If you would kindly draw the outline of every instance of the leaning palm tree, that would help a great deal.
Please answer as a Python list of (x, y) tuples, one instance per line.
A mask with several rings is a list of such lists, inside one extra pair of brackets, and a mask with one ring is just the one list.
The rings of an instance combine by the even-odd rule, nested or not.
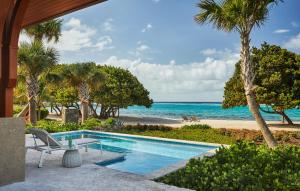
[(58, 42), (60, 35), (61, 37), (61, 32), (62, 20), (60, 19), (53, 19), (39, 24), (30, 26), (24, 29), (24, 31), (28, 36), (33, 38), (34, 41), (41, 41), (44, 39), (45, 39), (49, 42), (53, 40), (54, 42)]
[(30, 122), (35, 126), (37, 120), (36, 103), (37, 97), (40, 90), (39, 85), (39, 81), (51, 68), (53, 66), (57, 63), (58, 59), (58, 54), (56, 50), (52, 48), (48, 48), (44, 47), (41, 41), (35, 41), (31, 43), (21, 43), (18, 53), (19, 74), (20, 78), (18, 79), (25, 79), (28, 100), (29, 102), (29, 114)]
[(200, 12), (195, 16), (195, 21), (201, 24), (208, 22), (212, 23), (217, 29), (226, 31), (227, 32), (236, 31), (240, 34), (241, 46), (241, 51), (240, 55), (241, 59), (241, 76), (243, 81), (245, 93), (247, 100), (248, 106), (260, 128), (265, 139), (269, 147), (274, 148), (277, 144), (277, 143), (261, 114), (259, 111), (259, 106), (255, 98), (254, 89), (254, 79), (255, 75), (253, 63), (250, 58), (250, 33), (254, 27), (259, 27), (264, 24), (268, 16), (270, 6), (279, 4), (280, 0), (222, 0), (218, 1), (212, 0), (200, 0), (198, 7), (200, 8)]
[(79, 98), (81, 105), (82, 123), (88, 118), (88, 114), (90, 97), (90, 91), (92, 88), (95, 89), (99, 88), (103, 79), (104, 79), (104, 73), (99, 70), (96, 66), (96, 64), (92, 62), (87, 62), (89, 63), (81, 63), (66, 65), (61, 75), (63, 76), (64, 80), (67, 85), (75, 87), (77, 89)]

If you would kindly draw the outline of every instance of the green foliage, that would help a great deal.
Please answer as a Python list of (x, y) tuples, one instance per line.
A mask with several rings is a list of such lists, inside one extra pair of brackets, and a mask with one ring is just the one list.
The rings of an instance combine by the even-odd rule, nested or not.
[(37, 77), (43, 73), (47, 72), (48, 71), (57, 63), (58, 59), (58, 52), (53, 48), (46, 47), (39, 41), (35, 41), (31, 43), (21, 43), (21, 44), (18, 51), (18, 63), (20, 67), (19, 72), (22, 75), (27, 76), (25, 77), (32, 76)]
[(64, 87), (66, 88), (61, 88), (57, 89), (57, 88), (53, 91), (54, 97), (53, 95), (54, 99), (55, 102), (60, 104), (65, 107), (70, 107), (74, 105), (74, 103), (79, 101), (77, 92), (75, 88), (71, 87)]
[(110, 128), (112, 128), (116, 123), (116, 119), (111, 117), (107, 119), (102, 122), (103, 127)]
[[(66, 124), (61, 124), (61, 122), (49, 120), (40, 120), (39, 122), (38, 120), (36, 127), (43, 129), (50, 133), (60, 132), (71, 131), (80, 130), (84, 128), (81, 126), (82, 125), (70, 123)], [(32, 126), (28, 124), (27, 127), (27, 128), (31, 128)]]
[(84, 130), (85, 129), (92, 129), (103, 126), (103, 122), (101, 120), (94, 118), (87, 118), (89, 119), (85, 120), (84, 124), (82, 124)]
[(49, 42), (52, 40), (54, 40), (54, 42), (58, 42), (60, 35), (61, 37), (61, 32), (62, 20), (60, 19), (53, 19), (48, 21), (27, 27), (24, 30), (24, 31), (28, 36), (33, 37), (35, 41), (41, 41), (44, 39), (45, 39)]
[(196, 130), (199, 129), (211, 129), (211, 126), (210, 126), (206, 124), (194, 124), (190, 125), (185, 125), (181, 128), (184, 129)]
[(14, 105), (13, 108), (13, 115), (17, 115), (18, 114), (23, 110), (23, 106), (19, 105)]
[(139, 125), (128, 125), (124, 126), (122, 130), (125, 131), (137, 132), (154, 131), (160, 131), (165, 132), (170, 131), (174, 128), (168, 126), (160, 125), (141, 125), (137, 124)]
[(99, 66), (98, 68), (106, 74), (105, 80), (100, 89), (94, 88), (93, 89), (91, 97), (92, 97), (92, 101), (96, 103), (101, 104), (101, 109), (100, 116), (101, 118), (114, 117), (119, 108), (126, 108), (133, 105), (140, 105), (150, 107), (153, 102), (149, 97), (149, 93), (139, 81), (136, 77), (132, 75), (129, 71), (124, 69), (111, 66)]
[(246, 106), (247, 104), (244, 87), (241, 77), (240, 64), (240, 62), (237, 62), (235, 66), (235, 71), (233, 75), (226, 83), (224, 89), (224, 99), (222, 105), (224, 109), (238, 106)]
[(238, 142), (229, 148), (220, 148), (214, 156), (201, 159), (191, 159), (189, 163), (184, 168), (158, 179), (161, 182), (200, 191), (204, 190), (208, 191), (210, 190), (217, 191), (221, 190), (232, 191), (246, 190), (265, 191), (300, 190), (300, 148), (295, 146), (281, 146), (274, 149), (268, 149), (265, 145), (257, 146), (252, 143)]
[(234, 138), (227, 135), (222, 134), (218, 129), (213, 129), (208, 126), (209, 125), (190, 126), (186, 126), (183, 128), (175, 128), (162, 126), (142, 125), (139, 125), (135, 126), (126, 126), (120, 129), (113, 131), (116, 132), (123, 133), (140, 135), (166, 138), (186, 140), (204, 142), (218, 143), (227, 144), (231, 144), (235, 142), (236, 141)]
[[(48, 109), (44, 108), (40, 109), (40, 119), (44, 119), (48, 116), (49, 112)], [(38, 111), (37, 110), (37, 112), (38, 112)]]
[[(254, 63), (256, 63), (254, 70), (256, 74), (254, 81), (256, 87), (254, 91), (256, 96), (256, 99), (259, 104), (265, 104), (273, 109), (265, 112), (273, 112), (280, 113), (287, 109), (299, 108), (300, 104), (300, 62), (295, 54), (287, 50), (275, 45), (269, 45), (265, 43), (262, 44), (260, 49), (253, 48), (252, 53), (252, 59)], [(233, 75), (225, 85), (224, 94), (223, 107), (227, 108), (247, 105), (246, 97), (244, 92), (240, 69), (240, 63), (237, 63), (235, 71)]]

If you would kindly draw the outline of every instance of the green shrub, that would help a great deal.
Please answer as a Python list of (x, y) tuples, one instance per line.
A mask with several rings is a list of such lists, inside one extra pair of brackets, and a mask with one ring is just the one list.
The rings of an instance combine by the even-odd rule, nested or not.
[[(44, 119), (48, 116), (49, 112), (46, 108), (42, 108), (41, 110), (40, 108), (40, 119)], [(38, 112), (38, 111), (37, 110), (37, 112)]]
[[(50, 133), (58, 132), (73, 131), (80, 130), (84, 128), (84, 127), (78, 124), (70, 123), (65, 124), (61, 124), (61, 122), (50, 120), (41, 120), (37, 122), (37, 126), (35, 127), (43, 129)], [(31, 125), (27, 125), (27, 128), (32, 128), (32, 126)]]
[(23, 110), (23, 106), (19, 105), (14, 105), (13, 108), (13, 115), (17, 115), (18, 114)]
[(109, 129), (114, 127), (116, 125), (117, 121), (115, 118), (109, 118), (103, 121), (102, 122), (102, 127), (107, 128)]
[(300, 148), (295, 146), (281, 146), (272, 150), (263, 145), (258, 146), (252, 143), (242, 142), (238, 142), (229, 148), (221, 148), (213, 157), (205, 157), (202, 159), (191, 159), (188, 164), (184, 168), (156, 180), (164, 183), (195, 190), (218, 191), (222, 190), (231, 191), (248, 190), (263, 191), (300, 190)]
[(189, 130), (198, 129), (211, 129), (211, 126), (210, 126), (206, 124), (193, 124), (191, 125), (185, 125), (181, 128), (184, 129), (191, 129)]
[(102, 126), (102, 124), (101, 120), (94, 118), (88, 118), (88, 119), (84, 121), (83, 125), (82, 125), (84, 129), (94, 129), (98, 127)]
[(143, 125), (137, 124), (139, 125), (128, 125), (123, 127), (123, 130), (128, 131), (135, 131), (139, 132), (152, 131), (170, 131), (174, 128), (170, 127), (161, 125)]

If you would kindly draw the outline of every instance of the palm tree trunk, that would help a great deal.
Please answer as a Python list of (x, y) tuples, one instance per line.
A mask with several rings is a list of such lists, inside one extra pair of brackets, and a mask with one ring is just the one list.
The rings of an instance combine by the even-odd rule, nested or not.
[(27, 78), (26, 76), (26, 81), (28, 97), (29, 107), (29, 120), (32, 125), (35, 126), (37, 122), (37, 117), (36, 104), (36, 100), (35, 100), (37, 95), (38, 89), (38, 83), (37, 78), (36, 78), (33, 76), (28, 76)]
[(255, 95), (253, 91), (254, 87), (253, 83), (255, 75), (254, 76), (253, 65), (251, 62), (250, 55), (250, 44), (249, 33), (247, 32), (241, 34), (241, 42), (242, 46), (241, 55), (241, 76), (243, 80), (246, 98), (247, 98), (247, 103), (252, 114), (260, 128), (264, 138), (267, 144), (270, 148), (273, 148), (277, 146), (277, 143), (268, 126), (259, 111), (259, 106), (255, 98)]
[(79, 84), (78, 88), (78, 92), (81, 102), (81, 109), (82, 119), (82, 123), (84, 123), (84, 121), (88, 118), (89, 110), (89, 100), (90, 96), (89, 93), (89, 88), (87, 83), (83, 82)]
[(81, 107), (82, 111), (82, 123), (84, 123), (84, 121), (88, 118), (89, 114), (88, 116), (89, 108), (88, 104), (89, 106), (88, 102), (83, 101), (82, 103), (81, 101), (81, 105), (82, 109)]

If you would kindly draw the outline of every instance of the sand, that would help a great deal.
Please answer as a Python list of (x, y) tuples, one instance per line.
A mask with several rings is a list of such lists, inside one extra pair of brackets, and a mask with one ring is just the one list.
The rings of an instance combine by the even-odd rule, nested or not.
[[(137, 124), (158, 125), (162, 125), (169, 126), (176, 128), (180, 128), (184, 125), (195, 124), (207, 124), (211, 126), (213, 128), (223, 128), (236, 129), (240, 129), (259, 130), (259, 126), (257, 125), (255, 121), (237, 120), (222, 120), (206, 119), (200, 120), (197, 122), (184, 122), (180, 120), (159, 118), (153, 117), (139, 117), (125, 116), (121, 116), (120, 119), (126, 124), (134, 125)], [(272, 131), (284, 130), (287, 131), (299, 131), (300, 129), (300, 123), (298, 122), (293, 126), (288, 125), (278, 121), (267, 121)]]
[[(218, 128), (239, 129), (260, 130), (258, 125), (257, 125), (255, 121), (239, 120), (223, 120), (207, 119), (203, 119), (196, 122), (183, 122), (182, 120), (170, 119), (154, 117), (147, 117), (125, 116), (120, 116), (120, 118), (124, 123), (126, 125), (147, 124), (145, 125), (161, 125), (170, 126), (175, 128), (179, 128), (185, 125), (196, 124), (205, 124), (209, 125), (213, 128)], [(272, 131), (277, 131), (281, 130), (290, 131), (300, 131), (300, 122), (296, 122), (295, 125), (291, 126), (287, 124), (284, 124), (278, 121), (267, 121)], [(53, 114), (50, 114), (47, 118), (54, 120), (61, 120), (61, 118), (60, 117)]]

